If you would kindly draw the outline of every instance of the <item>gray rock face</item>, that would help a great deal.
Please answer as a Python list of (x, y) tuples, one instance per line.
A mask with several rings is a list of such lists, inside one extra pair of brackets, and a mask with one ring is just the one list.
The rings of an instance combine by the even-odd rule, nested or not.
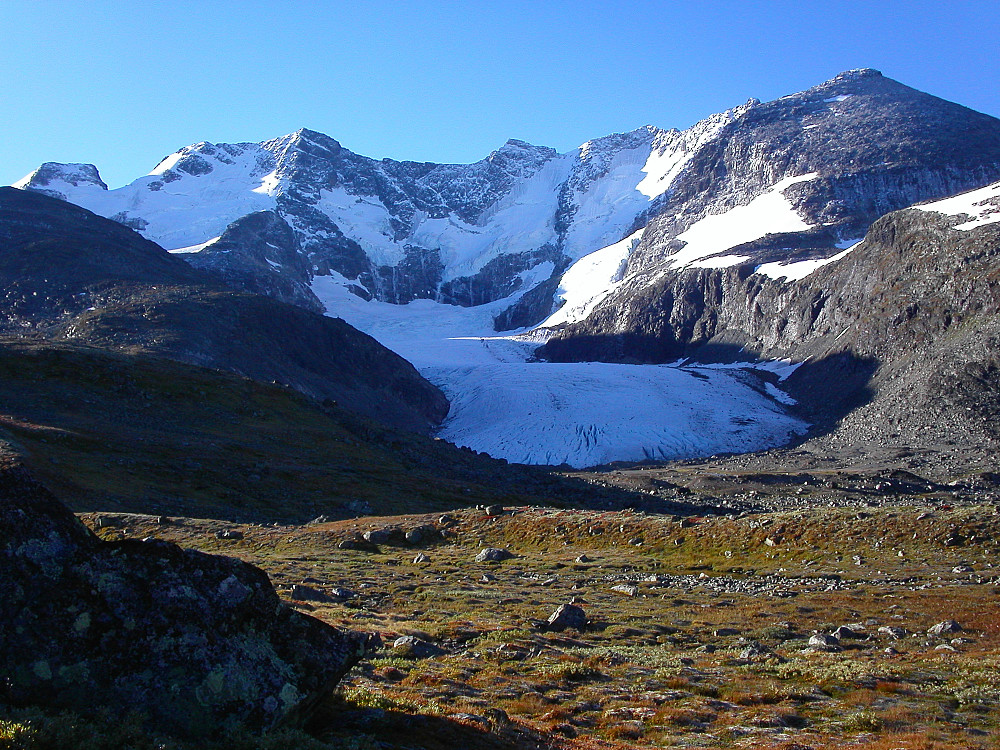
[(208, 736), (237, 722), (259, 730), (309, 713), (313, 704), (327, 694), (368, 648), (365, 635), (343, 632), (284, 606), (263, 572), (233, 558), (206, 555), (163, 542), (101, 542), (21, 468), (4, 468), (0, 475), (0, 658), (7, 679), (0, 683), (0, 700), (15, 705), (40, 705), (88, 712), (104, 707), (115, 713), (137, 710), (146, 714), (152, 726), (192, 736)]
[(290, 226), (277, 211), (261, 211), (244, 216), (231, 224), (219, 239), (199, 252), (187, 254), (184, 258), (193, 266), (213, 273), (229, 286), (264, 295), (320, 313), (324, 312), (324, 307), (309, 287), (310, 276), (308, 263)]

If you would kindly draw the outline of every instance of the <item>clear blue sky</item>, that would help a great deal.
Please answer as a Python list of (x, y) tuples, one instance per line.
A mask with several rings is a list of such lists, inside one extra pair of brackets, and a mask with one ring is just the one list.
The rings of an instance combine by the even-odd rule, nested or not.
[(822, 2), (691, 1), (551, 2), (318, 1), (218, 1), (0, 0), (0, 184), (12, 183), (44, 161), (92, 162), (113, 188), (148, 172), (160, 158), (189, 143), (259, 141), (306, 127), (325, 132), (350, 149), (369, 156), (444, 162), (475, 162), (512, 137), (566, 151), (591, 138), (648, 124), (680, 128), (753, 97), (768, 100), (812, 86), (846, 69), (871, 66), (908, 85), (1000, 117), (1000, 4), (997, 0)]

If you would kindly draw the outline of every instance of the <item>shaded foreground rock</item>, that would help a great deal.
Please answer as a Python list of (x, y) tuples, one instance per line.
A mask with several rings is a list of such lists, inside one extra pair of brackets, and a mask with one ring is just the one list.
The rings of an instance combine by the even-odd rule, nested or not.
[(167, 542), (102, 542), (21, 467), (0, 469), (0, 666), (0, 702), (67, 708), (87, 713), (106, 708), (114, 712), (144, 712), (152, 726), (186, 736), (207, 736), (239, 723), (256, 730), (303, 719), (370, 647), (364, 635), (341, 631), (291, 609), (279, 599), (265, 573), (239, 560), (186, 550)]

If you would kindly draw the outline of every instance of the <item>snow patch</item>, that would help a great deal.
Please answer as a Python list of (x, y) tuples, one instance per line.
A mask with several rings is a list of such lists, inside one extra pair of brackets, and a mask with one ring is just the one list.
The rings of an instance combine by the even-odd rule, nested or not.
[[(802, 220), (789, 200), (784, 196), (783, 191), (794, 184), (815, 179), (819, 173), (810, 173), (805, 175), (784, 178), (746, 205), (734, 207), (721, 214), (707, 215), (676, 237), (687, 244), (671, 258), (672, 267), (683, 268), (717, 255), (739, 245), (759, 239), (768, 234), (806, 231), (812, 226)], [(712, 259), (721, 265), (698, 263), (702, 267), (721, 267), (741, 262), (746, 259), (740, 256)]]
[(854, 250), (862, 242), (854, 240), (854, 243), (839, 253), (827, 258), (812, 259), (788, 263), (776, 262), (761, 264), (755, 268), (755, 272), (777, 280), (795, 281), (803, 279), (818, 269), (844, 257)]
[(166, 157), (154, 167), (155, 168), (148, 173), (149, 176), (158, 176), (173, 168), (185, 154), (183, 151), (178, 151)]
[(172, 254), (188, 254), (201, 252), (203, 250), (218, 241), (221, 237), (221, 235), (210, 239), (205, 242), (185, 247), (172, 249), (168, 251)]
[(279, 191), (280, 179), (275, 170), (261, 178), (260, 185), (252, 190), (252, 192), (272, 196), (276, 196)]
[(777, 402), (787, 405), (793, 405), (797, 404), (797, 400), (768, 381), (765, 385), (765, 391)]
[(642, 229), (620, 241), (585, 256), (572, 265), (562, 276), (558, 293), (564, 304), (538, 327), (546, 328), (582, 320), (620, 284), (625, 264), (646, 229)]
[(977, 227), (993, 223), (1000, 222), (1000, 181), (985, 187), (974, 190), (935, 202), (913, 206), (913, 208), (924, 211), (930, 211), (953, 216), (969, 215), (973, 218), (969, 221), (959, 224), (952, 228), (959, 230), (967, 231)]

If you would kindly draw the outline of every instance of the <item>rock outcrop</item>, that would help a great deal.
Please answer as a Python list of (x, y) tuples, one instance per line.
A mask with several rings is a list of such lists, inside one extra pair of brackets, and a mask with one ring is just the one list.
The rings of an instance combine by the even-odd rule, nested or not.
[(236, 724), (258, 730), (304, 718), (370, 648), (367, 636), (338, 630), (282, 604), (264, 572), (233, 558), (203, 554), (158, 540), (102, 542), (21, 467), (0, 468), (0, 700), (13, 705), (37, 705), (89, 713), (102, 709), (145, 714), (151, 727), (200, 738)]

